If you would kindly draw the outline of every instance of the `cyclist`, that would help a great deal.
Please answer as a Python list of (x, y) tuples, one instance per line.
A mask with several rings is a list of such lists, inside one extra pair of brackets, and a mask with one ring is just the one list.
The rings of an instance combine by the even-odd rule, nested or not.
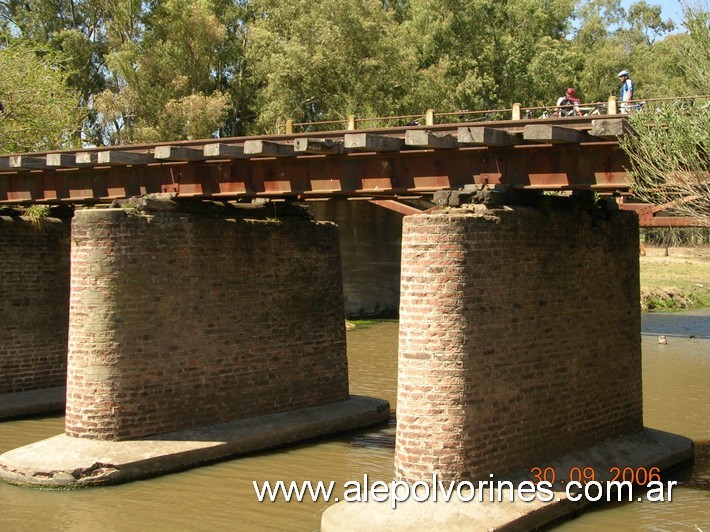
[(581, 116), (582, 114), (578, 107), (580, 100), (576, 96), (575, 88), (569, 87), (566, 91), (565, 95), (559, 98), (556, 103), (557, 109), (554, 116), (575, 116), (573, 115)]
[(621, 103), (620, 108), (621, 113), (627, 114), (632, 111), (633, 107), (630, 102), (633, 99), (634, 87), (633, 83), (629, 76), (629, 72), (626, 70), (621, 70), (617, 75), (619, 79), (622, 83), (619, 94), (619, 99)]

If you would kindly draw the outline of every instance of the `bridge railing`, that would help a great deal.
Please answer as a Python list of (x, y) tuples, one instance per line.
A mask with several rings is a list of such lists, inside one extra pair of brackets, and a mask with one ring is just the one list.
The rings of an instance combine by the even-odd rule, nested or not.
[[(399, 127), (403, 126), (434, 125), (438, 123), (464, 123), (499, 120), (520, 120), (524, 118), (534, 118), (544, 117), (545, 111), (551, 107), (522, 107), (520, 103), (515, 103), (512, 108), (485, 110), (469, 110), (461, 109), (454, 111), (437, 113), (432, 108), (421, 114), (397, 115), (381, 117), (358, 117), (354, 115), (338, 120), (295, 122), (289, 118), (284, 124), (277, 126), (277, 134), (283, 133), (287, 134), (333, 130), (354, 130), (366, 128)], [(605, 102), (597, 102), (583, 105), (596, 109), (616, 109)], [(601, 112), (597, 114), (615, 114), (613, 113)]]
[(290, 119), (277, 127), (277, 134), (287, 134), (335, 130), (355, 130), (365, 128), (376, 128), (427, 125), (434, 125), (438, 123), (464, 123), (503, 120), (514, 120), (554, 118), (566, 115), (560, 110), (573, 111), (570, 115), (586, 116), (595, 115), (613, 115), (634, 111), (653, 104), (662, 104), (670, 101), (679, 102), (708, 99), (710, 95), (700, 95), (696, 96), (670, 97), (631, 100), (628, 104), (621, 104), (616, 96), (610, 96), (606, 102), (591, 102), (559, 107), (555, 105), (523, 107), (521, 103), (515, 103), (512, 108), (485, 110), (459, 110), (447, 112), (440, 112), (430, 109), (421, 114), (398, 115), (381, 117), (359, 117), (351, 115), (339, 120), (296, 122)]

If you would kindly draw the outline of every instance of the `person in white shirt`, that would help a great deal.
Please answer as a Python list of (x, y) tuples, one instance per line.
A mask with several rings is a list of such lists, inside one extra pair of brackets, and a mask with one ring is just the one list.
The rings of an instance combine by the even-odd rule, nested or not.
[(621, 113), (629, 113), (632, 109), (631, 99), (633, 99), (634, 87), (627, 70), (621, 70), (617, 76), (622, 83), (619, 94), (620, 108)]

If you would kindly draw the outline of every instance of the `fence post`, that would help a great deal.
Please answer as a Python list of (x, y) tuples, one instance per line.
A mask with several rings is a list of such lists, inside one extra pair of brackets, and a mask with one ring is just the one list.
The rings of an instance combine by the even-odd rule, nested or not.
[(287, 136), (288, 135), (293, 134), (293, 120), (291, 119), (287, 119), (286, 122), (285, 127)]
[(429, 109), (426, 111), (425, 118), (425, 125), (429, 126), (433, 126), (435, 122), (435, 114), (433, 109)]
[(521, 103), (514, 103), (512, 109), (512, 120), (521, 120), (521, 110), (522, 108)]
[(618, 114), (617, 113), (617, 97), (615, 96), (610, 96), (608, 100), (607, 109), (607, 114), (612, 115)]
[(356, 129), (355, 120), (355, 115), (348, 115), (347, 128), (347, 130), (354, 130)]

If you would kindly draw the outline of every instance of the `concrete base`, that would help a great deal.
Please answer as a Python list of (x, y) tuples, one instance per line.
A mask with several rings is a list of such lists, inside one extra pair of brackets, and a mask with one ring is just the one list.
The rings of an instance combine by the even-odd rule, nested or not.
[[(490, 494), (487, 490), (483, 497), (484, 502), (478, 502), (478, 495), (470, 502), (460, 502), (454, 489), (450, 502), (437, 501), (416, 502), (411, 500), (397, 504), (396, 510), (391, 508), (391, 502), (341, 502), (330, 507), (322, 514), (321, 532), (354, 532), (376, 530), (400, 531), (421, 530), (464, 530), (468, 531), (487, 530), (532, 530), (579, 512), (592, 503), (583, 499), (576, 501), (567, 499), (561, 483), (556, 481), (553, 501), (544, 503), (537, 500), (508, 502), (508, 492), (504, 491), (503, 502), (486, 502)], [(597, 481), (611, 480), (610, 468), (645, 468), (658, 467), (662, 473), (694, 458), (693, 442), (688, 438), (651, 429), (645, 429), (639, 433), (612, 440), (580, 452), (571, 453), (559, 459), (532, 465), (542, 468), (553, 467), (558, 480), (570, 480), (569, 471), (573, 468), (593, 467)], [(532, 480), (531, 471), (527, 470), (505, 478), (494, 478), (493, 481), (510, 480), (515, 484), (525, 480)], [(449, 482), (443, 484), (448, 488)]]
[(0, 420), (16, 418), (24, 416), (64, 411), (66, 399), (66, 387), (54, 387), (42, 389), (22, 392), (4, 394), (0, 395)]
[(384, 422), (389, 418), (389, 403), (383, 400), (360, 396), (352, 396), (345, 401), (259, 417), (251, 418), (194, 429), (170, 433), (138, 440), (116, 441), (89, 440), (60, 435), (0, 454), (0, 478), (12, 484), (45, 488), (62, 489), (121, 483), (185, 469), (233, 456)]

